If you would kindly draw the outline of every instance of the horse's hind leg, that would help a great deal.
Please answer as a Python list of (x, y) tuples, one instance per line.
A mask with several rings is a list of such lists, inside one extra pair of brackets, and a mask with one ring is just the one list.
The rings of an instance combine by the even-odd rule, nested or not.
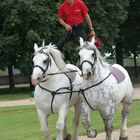
[(123, 107), (121, 114), (122, 114), (122, 125), (120, 131), (120, 140), (128, 140), (127, 127), (127, 118), (130, 108), (131, 104), (131, 100), (130, 102), (126, 102), (122, 101)]
[(74, 110), (75, 108), (74, 113), (73, 126), (74, 127), (73, 130), (72, 136), (71, 140), (78, 140), (78, 130), (80, 115), (80, 111), (81, 101), (80, 98), (74, 106)]
[(97, 132), (95, 128), (94, 130), (91, 126), (90, 114), (90, 110), (88, 106), (83, 102), (81, 104), (81, 109), (83, 120), (82, 122), (84, 127), (85, 128), (87, 133), (87, 137), (91, 138), (95, 138), (97, 136)]

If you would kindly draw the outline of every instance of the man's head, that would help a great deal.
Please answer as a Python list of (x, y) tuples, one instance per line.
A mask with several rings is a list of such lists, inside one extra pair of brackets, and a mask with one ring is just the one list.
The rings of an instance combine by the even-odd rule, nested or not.
[(73, 4), (74, 0), (64, 0), (71, 4)]

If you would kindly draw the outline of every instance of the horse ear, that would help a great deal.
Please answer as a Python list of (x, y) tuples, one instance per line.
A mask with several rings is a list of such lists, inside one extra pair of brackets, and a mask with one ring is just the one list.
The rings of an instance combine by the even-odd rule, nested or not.
[(45, 40), (43, 38), (42, 43), (42, 47), (45, 47)]
[(83, 46), (84, 45), (84, 41), (82, 37), (80, 37), (80, 46)]
[(95, 36), (93, 36), (91, 42), (88, 44), (91, 46), (95, 46)]
[(34, 49), (35, 53), (38, 52), (38, 46), (35, 42), (34, 44)]

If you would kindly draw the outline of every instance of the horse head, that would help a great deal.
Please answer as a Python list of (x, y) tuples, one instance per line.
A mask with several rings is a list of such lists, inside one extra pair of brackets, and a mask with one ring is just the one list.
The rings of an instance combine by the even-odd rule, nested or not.
[(96, 54), (97, 50), (96, 52), (97, 49), (95, 45), (95, 38), (93, 37), (91, 42), (88, 41), (84, 42), (84, 41), (81, 37), (80, 40), (80, 50), (79, 55), (80, 61), (80, 65), (83, 77), (85, 80), (89, 79), (89, 78), (93, 73), (95, 68), (95, 64), (97, 59), (97, 52)]
[(32, 80), (32, 84), (34, 85), (38, 85), (41, 81), (43, 77), (44, 77), (46, 72), (51, 65), (51, 60), (50, 56), (48, 52), (48, 48), (43, 45), (43, 47), (38, 47), (38, 45), (36, 44), (34, 44), (34, 54), (32, 62), (33, 60), (33, 70), (31, 78)]
[(33, 69), (32, 75), (31, 77), (33, 86), (34, 85), (38, 85), (41, 81), (47, 74), (52, 72), (54, 71), (58, 71), (58, 70), (63, 68), (65, 66), (65, 62), (64, 62), (62, 57), (63, 57), (61, 53), (55, 46), (50, 43), (49, 45), (45, 46), (45, 44), (43, 41), (43, 45), (40, 47), (39, 48), (37, 44), (34, 44), (34, 49), (33, 64), (34, 64)]

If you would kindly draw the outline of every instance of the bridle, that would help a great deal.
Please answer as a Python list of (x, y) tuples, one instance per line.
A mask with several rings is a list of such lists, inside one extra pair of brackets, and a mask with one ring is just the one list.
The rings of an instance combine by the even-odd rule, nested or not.
[(41, 69), (43, 73), (42, 72), (42, 76), (44, 76), (46, 72), (47, 71), (49, 66), (51, 66), (51, 59), (48, 53), (47, 53), (43, 51), (44, 49), (45, 48), (42, 49), (38, 52), (46, 55), (47, 55), (48, 59), (47, 57), (46, 64), (46, 68), (45, 69), (38, 65), (34, 65), (33, 69), (37, 67)]
[[(80, 63), (80, 67), (81, 69), (84, 63), (89, 63), (91, 66), (91, 70), (93, 71), (95, 64), (97, 60), (97, 58), (95, 50), (94, 51), (94, 57), (93, 55), (94, 59), (94, 60), (93, 64), (91, 61), (87, 60), (83, 60), (81, 64)], [(82, 73), (83, 73), (83, 72), (82, 71)]]

